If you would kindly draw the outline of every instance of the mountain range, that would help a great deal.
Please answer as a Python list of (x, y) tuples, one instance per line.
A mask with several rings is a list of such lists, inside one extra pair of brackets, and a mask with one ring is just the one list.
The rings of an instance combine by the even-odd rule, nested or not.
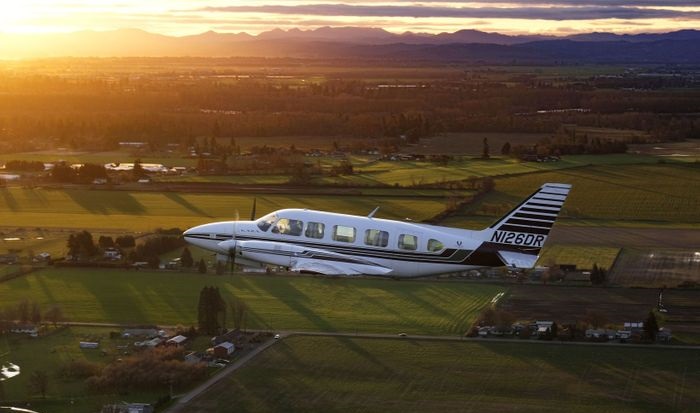
[(255, 36), (244, 33), (219, 33), (211, 31), (195, 35), (177, 37), (151, 33), (137, 29), (125, 29), (101, 32), (88, 31), (58, 34), (0, 34), (0, 59), (37, 58), (71, 56), (77, 57), (140, 56), (226, 56), (328, 58), (408, 59), (500, 63), (543, 63), (566, 62), (595, 63), (700, 63), (700, 30), (684, 30), (666, 33), (621, 34), (596, 32), (559, 37), (540, 35), (510, 35), (472, 30), (462, 30), (451, 33), (428, 34), (408, 32), (397, 34), (378, 28), (342, 27), (323, 27), (313, 30), (290, 29), (285, 31), (277, 29), (261, 33)]

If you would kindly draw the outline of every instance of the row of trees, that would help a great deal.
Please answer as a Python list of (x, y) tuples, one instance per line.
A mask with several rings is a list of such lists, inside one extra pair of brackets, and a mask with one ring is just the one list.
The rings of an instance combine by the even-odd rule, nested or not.
[(64, 314), (61, 306), (57, 304), (53, 304), (42, 310), (41, 305), (37, 302), (24, 299), (15, 305), (3, 307), (0, 311), (0, 333), (4, 333), (8, 331), (18, 322), (26, 324), (31, 322), (36, 325), (46, 322), (56, 325), (64, 320)]

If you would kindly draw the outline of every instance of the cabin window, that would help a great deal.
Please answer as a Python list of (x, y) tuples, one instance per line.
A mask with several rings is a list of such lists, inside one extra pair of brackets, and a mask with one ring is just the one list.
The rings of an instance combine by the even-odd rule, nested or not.
[(418, 241), (416, 236), (407, 234), (401, 234), (399, 237), (398, 246), (400, 249), (411, 250), (417, 250)]
[(257, 223), (258, 228), (262, 231), (265, 232), (274, 224), (277, 218), (276, 214), (272, 213), (265, 216), (259, 219)]
[(354, 242), (355, 240), (356, 229), (353, 227), (344, 226), (340, 225), (335, 225), (333, 228), (333, 240), (343, 242)]
[(280, 218), (277, 222), (274, 228), (273, 227), (273, 232), (278, 233), (285, 235), (299, 236), (302, 234), (303, 226), (303, 222), (299, 220), (290, 219), (284, 218)]
[(434, 239), (429, 239), (427, 249), (431, 252), (435, 252), (440, 251), (444, 249), (444, 244), (438, 240)]
[(388, 244), (388, 240), (389, 236), (388, 232), (375, 229), (369, 229), (365, 231), (365, 238), (364, 242), (366, 245), (375, 246), (386, 247)]
[(322, 239), (324, 236), (325, 225), (323, 223), (313, 222), (309, 222), (306, 229), (305, 234), (308, 238)]

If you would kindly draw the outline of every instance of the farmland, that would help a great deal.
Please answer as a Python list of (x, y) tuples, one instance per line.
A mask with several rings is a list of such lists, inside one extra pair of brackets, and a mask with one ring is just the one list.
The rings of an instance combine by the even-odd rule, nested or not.
[(512, 343), (439, 342), (343, 338), (291, 337), (268, 349), (244, 368), (194, 401), (187, 411), (194, 413), (222, 411), (233, 405), (243, 411), (272, 412), (332, 412), (339, 411), (399, 412), (449, 411), (482, 412), (557, 412), (563, 409), (576, 413), (609, 411), (622, 412), (696, 412), (700, 397), (696, 389), (700, 384), (700, 359), (696, 352), (686, 350), (601, 347)]
[(552, 171), (500, 178), (496, 180), (496, 190), (485, 197), (476, 205), (469, 205), (463, 214), (473, 214), (493, 216), (506, 212), (541, 184), (547, 182), (565, 182), (573, 185), (573, 189), (563, 209), (564, 217), (570, 221), (576, 222), (617, 221), (635, 223), (648, 223), (658, 225), (697, 225), (700, 221), (697, 207), (700, 203), (700, 175), (698, 167), (694, 165), (666, 164), (648, 164), (644, 165), (603, 165), (586, 167), (573, 170)]
[(580, 268), (587, 269), (591, 269), (594, 264), (604, 268), (611, 268), (620, 251), (620, 248), (608, 247), (598, 247), (587, 245), (568, 245), (554, 244), (545, 247), (542, 252), (538, 261), (539, 265), (549, 266), (551, 263), (562, 264), (573, 264)]
[(212, 285), (219, 287), (225, 300), (235, 297), (245, 302), (249, 307), (248, 328), (326, 331), (349, 331), (384, 332), (388, 330), (404, 331), (412, 333), (445, 335), (465, 332), (481, 309), (504, 288), (496, 285), (422, 281), (403, 282), (375, 279), (321, 278), (290, 276), (217, 276), (181, 273), (78, 269), (47, 269), (21, 278), (0, 284), (0, 302), (7, 306), (25, 299), (38, 302), (43, 306), (58, 302), (62, 307), (67, 319), (74, 321), (95, 322), (179, 324), (187, 325), (196, 324), (198, 296), (203, 286)]
[(427, 219), (442, 211), (445, 205), (445, 197), (418, 197), (410, 195), (391, 197), (391, 189), (387, 189), (385, 195), (377, 198), (353, 196), (310, 195), (306, 196), (265, 194), (200, 194), (165, 192), (91, 190), (85, 189), (50, 189), (9, 187), (0, 189), (0, 221), (18, 227), (39, 228), (67, 228), (142, 231), (148, 231), (158, 227), (165, 228), (177, 227), (184, 228), (215, 220), (233, 219), (237, 210), (242, 217), (248, 217), (252, 206), (252, 196), (257, 198), (257, 216), (282, 208), (299, 208), (322, 209), (365, 215), (378, 205), (382, 206), (381, 216), (386, 218), (401, 219), (409, 217), (417, 221)]
[[(13, 363), (20, 366), (20, 374), (5, 382), (0, 382), (4, 394), (0, 394), (1, 400), (14, 402), (24, 400), (31, 400), (32, 407), (45, 412), (58, 413), (97, 412), (103, 405), (125, 395), (87, 393), (83, 380), (66, 378), (58, 375), (60, 368), (70, 361), (87, 361), (104, 365), (121, 356), (115, 346), (127, 344), (125, 340), (108, 340), (110, 330), (105, 328), (70, 327), (53, 333), (38, 339), (14, 335), (0, 336), (0, 366), (6, 363)], [(50, 374), (46, 401), (27, 394), (28, 382), (32, 372), (41, 370)], [(162, 395), (152, 393), (131, 391), (127, 397), (139, 400), (155, 400)], [(102, 355), (100, 350), (78, 348), (79, 341), (100, 341), (106, 355)]]

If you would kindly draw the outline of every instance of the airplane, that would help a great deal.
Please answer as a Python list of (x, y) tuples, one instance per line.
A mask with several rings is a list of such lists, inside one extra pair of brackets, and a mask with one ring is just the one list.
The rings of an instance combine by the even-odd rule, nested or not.
[(335, 275), (370, 275), (396, 278), (428, 276), (488, 267), (532, 268), (569, 193), (571, 184), (547, 183), (492, 225), (482, 230), (469, 230), (410, 222), (375, 218), (378, 207), (367, 216), (359, 216), (304, 209), (281, 209), (254, 220), (255, 207), (250, 221), (230, 221), (209, 223), (191, 228), (184, 232), (183, 237), (189, 243), (228, 258), (235, 264), (262, 267), (266, 265), (281, 266), (295, 272)]

